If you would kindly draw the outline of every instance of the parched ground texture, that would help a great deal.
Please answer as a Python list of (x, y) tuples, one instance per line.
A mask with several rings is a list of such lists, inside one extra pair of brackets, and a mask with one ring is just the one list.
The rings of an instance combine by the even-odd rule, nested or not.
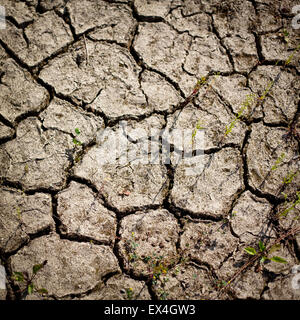
[[(0, 299), (296, 299), (300, 299), (300, 236), (299, 232), (300, 192), (299, 130), (300, 126), (300, 64), (299, 53), (300, 29), (291, 28), (295, 15), (291, 10), (299, 1), (243, 0), (159, 0), (106, 1), (102, 0), (0, 0), (6, 11), (6, 28), (0, 31)], [(173, 127), (204, 132), (204, 143), (199, 160), (205, 165), (202, 172), (187, 176), (185, 164), (176, 162), (176, 141), (171, 142), (170, 163), (159, 161), (153, 163), (137, 161), (142, 139), (150, 141), (151, 129), (164, 132)], [(120, 154), (117, 163), (104, 164), (100, 161), (115, 151), (110, 137), (122, 131), (130, 153), (137, 156), (126, 163)], [(285, 259), (285, 263), (268, 260), (260, 262), (259, 254), (249, 255), (244, 249), (250, 246), (260, 253), (259, 243), (265, 245), (268, 258), (275, 256)], [(198, 79), (207, 79), (199, 91), (190, 98)], [(158, 147), (160, 161), (164, 156), (161, 138), (152, 143)], [(15, 276), (20, 274), (34, 280), (27, 284)], [(33, 275), (33, 265), (46, 264)], [(224, 133), (231, 123), (232, 132)], [(244, 102), (254, 97), (246, 108)]]

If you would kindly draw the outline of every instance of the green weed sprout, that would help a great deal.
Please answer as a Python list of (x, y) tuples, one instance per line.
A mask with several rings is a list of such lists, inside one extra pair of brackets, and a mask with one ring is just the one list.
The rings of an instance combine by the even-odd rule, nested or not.
[(242, 106), (237, 115), (229, 125), (229, 126), (226, 125), (225, 135), (227, 135), (232, 131), (235, 126), (237, 122), (242, 116), (245, 110), (245, 109), (249, 108), (249, 107), (252, 103), (255, 97), (255, 94), (253, 93), (248, 95), (247, 95), (245, 100), (243, 101)]
[(35, 291), (39, 293), (40, 294), (46, 294), (49, 292), (44, 288), (39, 288), (41, 289), (36, 288), (36, 287), (33, 281), (37, 273), (47, 264), (47, 260), (46, 259), (43, 263), (34, 265), (32, 269), (32, 273), (31, 277), (29, 276), (27, 272), (14, 272), (12, 277), (15, 281), (19, 282), (23, 282), (27, 283), (25, 289), (20, 293), (25, 294), (31, 294)]
[(192, 134), (192, 138), (191, 142), (192, 144), (195, 140), (196, 135), (198, 131), (198, 130), (202, 130), (206, 128), (202, 126), (202, 121), (199, 119), (197, 122), (196, 126), (193, 131)]
[(247, 247), (243, 249), (250, 255), (252, 255), (254, 256), (258, 254), (261, 255), (260, 262), (262, 264), (266, 261), (270, 260), (278, 263), (286, 263), (288, 262), (284, 259), (280, 257), (276, 256), (274, 256), (270, 258), (268, 256), (271, 252), (278, 249), (278, 245), (276, 245), (271, 248), (270, 249), (268, 254), (266, 251), (266, 247), (262, 241), (259, 241), (259, 245), (258, 243), (259, 248), (259, 252), (257, 252), (255, 248), (251, 247)]
[(74, 128), (76, 129), (74, 130), (76, 135), (77, 136), (73, 138), (73, 143), (77, 146), (78, 144), (78, 146), (82, 145), (82, 142), (77, 139), (77, 138), (80, 134), (81, 133), (79, 129), (78, 128)]
[(281, 153), (281, 154), (277, 159), (275, 163), (276, 164), (272, 166), (271, 170), (273, 171), (277, 169), (280, 164), (284, 159), (286, 155), (284, 154), (286, 153)]
[(294, 202), (290, 202), (289, 205), (290, 205), (287, 209), (286, 208), (283, 212), (279, 213), (279, 217), (286, 217), (289, 212), (294, 209), (296, 205), (300, 203), (300, 191), (298, 191), (296, 192), (297, 198)]
[(127, 288), (126, 291), (127, 298), (128, 300), (132, 300), (133, 298), (134, 292), (132, 288)]
[(299, 174), (300, 170), (299, 170), (295, 172), (292, 172), (288, 173), (286, 177), (283, 178), (283, 183), (286, 184), (290, 184), (298, 174)]

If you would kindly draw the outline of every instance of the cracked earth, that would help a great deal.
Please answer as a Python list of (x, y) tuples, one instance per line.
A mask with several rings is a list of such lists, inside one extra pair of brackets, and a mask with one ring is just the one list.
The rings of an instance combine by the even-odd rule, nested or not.
[[(291, 268), (300, 264), (300, 233), (282, 236), (299, 225), (300, 204), (296, 201), (300, 183), (299, 138), (300, 116), (300, 60), (298, 51), (289, 64), (284, 64), (299, 43), (300, 31), (292, 28), (292, 8), (298, 1), (246, 0), (242, 1), (170, 0), (103, 1), (99, 0), (1, 0), (0, 4), (6, 8), (6, 28), (0, 31), (0, 280), (6, 284), (0, 286), (0, 299), (285, 299), (300, 299), (300, 289), (293, 288), (291, 284), (295, 275)], [(184, 165), (176, 165), (172, 154), (170, 164), (161, 163), (100, 166), (96, 156), (113, 152), (109, 142), (98, 138), (103, 129), (118, 130), (120, 121), (127, 121), (129, 148), (135, 150), (138, 137), (130, 137), (130, 130), (138, 128), (164, 130), (176, 126), (183, 129), (195, 129), (199, 120), (204, 127), (205, 143), (203, 152), (204, 172), (193, 176), (185, 176)], [(260, 265), (247, 263), (251, 257), (244, 249), (249, 246), (258, 249), (259, 240), (268, 246), (277, 243), (275, 255), (285, 259), (286, 263), (267, 261)], [(251, 94), (262, 95), (271, 81), (275, 83), (264, 99), (256, 101), (235, 124), (231, 133), (224, 136), (225, 128), (237, 117), (245, 97)], [(28, 291), (24, 282), (18, 282), (14, 276), (16, 271), (31, 275), (33, 266), (48, 261), (36, 274), (33, 283), (36, 290)], [(186, 103), (198, 80), (205, 75), (207, 81), (194, 98)], [(278, 218), (283, 211), (291, 207), (285, 218)]]

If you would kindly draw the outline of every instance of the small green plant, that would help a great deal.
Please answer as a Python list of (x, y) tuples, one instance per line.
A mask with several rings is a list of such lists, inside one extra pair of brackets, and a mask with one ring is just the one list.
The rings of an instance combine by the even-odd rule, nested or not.
[[(206, 84), (207, 82), (207, 78), (203, 76), (198, 80), (196, 85), (193, 90), (192, 94), (189, 96), (193, 97), (199, 92), (200, 88)], [(200, 118), (197, 122), (196, 127), (193, 131), (192, 134), (192, 143), (193, 143), (198, 130), (203, 129), (205, 129), (205, 127), (202, 127), (202, 122)], [(211, 89), (214, 82), (215, 82), (215, 77), (208, 87), (206, 91), (206, 93)], [(215, 75), (217, 78), (220, 74), (220, 72), (215, 73)]]
[(176, 274), (174, 275), (178, 275), (180, 271), (180, 268), (177, 266), (175, 269), (174, 273)]
[(233, 129), (238, 121), (242, 116), (245, 110), (246, 109), (250, 107), (256, 96), (253, 92), (252, 94), (246, 96), (246, 99), (243, 101), (242, 106), (235, 118), (232, 121), (228, 126), (226, 125), (225, 135), (228, 135)]
[(289, 172), (286, 177), (283, 178), (283, 183), (286, 184), (290, 184), (298, 174), (299, 174), (300, 170), (295, 171), (297, 172)]
[(263, 264), (264, 262), (269, 260), (272, 261), (279, 263), (286, 263), (288, 262), (284, 259), (280, 257), (276, 256), (274, 256), (270, 258), (268, 256), (271, 252), (278, 249), (278, 246), (274, 246), (270, 249), (268, 253), (267, 252), (266, 247), (262, 241), (259, 241), (258, 245), (259, 249), (259, 252), (257, 252), (255, 248), (251, 247), (247, 247), (243, 249), (248, 253), (248, 254), (253, 256), (258, 255), (260, 255), (260, 264)]
[[(206, 77), (201, 77), (197, 82), (193, 89), (192, 93), (180, 104), (181, 109), (182, 108), (189, 104), (195, 97), (198, 93), (201, 87), (205, 85), (207, 82), (207, 81)], [(172, 127), (176, 124), (174, 123), (173, 123)]]
[(16, 207), (16, 212), (19, 220), (21, 220), (21, 211), (20, 207)]
[[(295, 227), (290, 229), (285, 233), (278, 238), (276, 240), (270, 247), (268, 250), (263, 243), (259, 243), (259, 253), (253, 247), (248, 247), (244, 249), (248, 254), (252, 256), (246, 263), (241, 266), (227, 282), (228, 283), (219, 290), (218, 296), (233, 283), (234, 280), (243, 272), (244, 272), (251, 266), (260, 258), (260, 262), (256, 267), (257, 272), (261, 270), (262, 263), (261, 261), (272, 260), (268, 258), (268, 254), (269, 255), (280, 248), (280, 241), (287, 238), (292, 235), (294, 235), (300, 232), (300, 226)], [(287, 262), (282, 258), (273, 255), (273, 261), (281, 263)], [(265, 259), (261, 260), (262, 257), (266, 257)], [(269, 253), (266, 255), (267, 251)]]
[(170, 293), (167, 293), (163, 288), (158, 290), (159, 300), (166, 300), (169, 294)]
[(149, 271), (149, 276), (152, 280), (152, 284), (156, 284), (158, 280), (159, 280), (161, 275), (163, 275), (167, 274), (168, 270), (163, 260), (163, 256), (160, 256), (156, 258), (154, 257), (152, 257), (152, 259), (148, 261)]
[(192, 95), (193, 95), (197, 94), (199, 90), (201, 87), (202, 86), (207, 83), (207, 81), (206, 76), (205, 78), (204, 76), (200, 78), (197, 82), (193, 90)]
[(214, 280), (213, 283), (216, 288), (219, 289), (226, 286), (227, 284), (227, 282), (223, 280)]
[(295, 54), (300, 48), (300, 43), (293, 51), (292, 53), (285, 62), (285, 65), (291, 64), (290, 63), (292, 60)]
[[(300, 203), (300, 191), (297, 191), (296, 193), (297, 199), (295, 201), (291, 202), (286, 202), (286, 203), (288, 206), (285, 210), (279, 213), (279, 217), (286, 217), (288, 213), (294, 209), (296, 205)], [(287, 197), (286, 196), (285, 194), (285, 201)]]
[[(280, 76), (280, 72), (274, 80), (270, 80), (266, 88), (261, 96), (259, 97), (254, 93), (251, 94), (246, 96), (246, 98), (242, 104), (241, 108), (236, 116), (228, 126), (226, 126), (225, 135), (223, 136), (227, 136), (232, 130), (235, 126), (237, 122), (242, 116), (246, 108), (249, 108), (252, 103), (255, 99), (262, 100), (264, 100), (270, 91), (278, 80)], [(300, 48), (300, 43), (293, 51), (292, 53), (285, 62), (284, 66), (287, 66), (292, 60), (295, 54)], [(279, 62), (279, 59), (276, 63), (276, 66)]]
[(196, 126), (192, 132), (192, 142), (191, 140), (192, 144), (195, 140), (195, 137), (198, 131), (201, 130), (205, 129), (206, 128), (202, 126), (202, 122), (201, 119), (199, 119), (196, 124)]
[(79, 161), (82, 159), (82, 155), (76, 155), (74, 159), (75, 163), (81, 162)]
[(272, 167), (271, 170), (273, 171), (277, 169), (278, 167), (283, 161), (286, 155), (284, 154), (286, 153), (281, 153), (281, 154), (277, 159), (275, 163)]
[(133, 298), (134, 292), (132, 288), (127, 288), (126, 291), (126, 295), (128, 300), (132, 300)]
[(144, 263), (148, 263), (149, 260), (150, 262), (151, 258), (150, 256), (145, 256), (147, 257), (143, 257), (143, 261)]
[(168, 295), (170, 294), (165, 291), (165, 286), (169, 279), (167, 276), (168, 271), (168, 267), (167, 267), (163, 256), (158, 256), (157, 258), (155, 253), (153, 256), (148, 262), (148, 276), (152, 283), (152, 285), (156, 286), (158, 284), (158, 280), (160, 282), (161, 288), (158, 289), (158, 298), (161, 300), (166, 300)]
[(275, 80), (270, 80), (268, 83), (268, 84), (262, 95), (258, 98), (261, 100), (264, 100), (272, 88), (275, 82)]
[(49, 292), (44, 288), (39, 288), (41, 289), (36, 288), (36, 287), (33, 281), (37, 273), (47, 264), (47, 260), (46, 259), (43, 263), (34, 265), (32, 269), (32, 273), (31, 277), (26, 271), (20, 272), (14, 272), (12, 278), (14, 280), (17, 282), (21, 282), (19, 283), (25, 282), (25, 289), (21, 291), (21, 294), (31, 294), (35, 291), (39, 293), (40, 294), (46, 294)]
[(78, 146), (82, 145), (82, 142), (77, 139), (77, 138), (80, 134), (81, 133), (79, 129), (78, 128), (74, 128), (76, 129), (74, 130), (76, 135), (77, 136), (73, 138), (73, 143), (77, 146), (78, 144)]
[(230, 214), (229, 218), (233, 218), (237, 216), (235, 215), (239, 212), (235, 211), (232, 211), (231, 216)]
[[(144, 262), (147, 266), (147, 274), (145, 275), (148, 279), (148, 283), (149, 281), (153, 286), (158, 285), (158, 280), (162, 287), (159, 292), (159, 299), (165, 299), (169, 295), (164, 290), (164, 285), (170, 280), (166, 277), (168, 270), (167, 264), (164, 259), (164, 256), (160, 255), (158, 256), (155, 252), (151, 255), (143, 256), (139, 256), (136, 251), (136, 250), (139, 245), (136, 241), (135, 235), (132, 231), (130, 240), (126, 240), (125, 245), (125, 249), (128, 255), (129, 262), (136, 262), (140, 261)], [(131, 300), (134, 298), (132, 288), (128, 288), (130, 289), (126, 289), (126, 294), (128, 299)], [(138, 293), (137, 297), (140, 295)]]
[(139, 257), (136, 253), (136, 249), (139, 245), (135, 240), (135, 234), (133, 231), (131, 234), (131, 240), (126, 240), (126, 251), (128, 252), (129, 256), (129, 262), (133, 262), (139, 259)]
[(281, 34), (283, 39), (285, 43), (288, 43), (289, 41), (289, 31), (288, 33), (287, 29), (283, 29)]

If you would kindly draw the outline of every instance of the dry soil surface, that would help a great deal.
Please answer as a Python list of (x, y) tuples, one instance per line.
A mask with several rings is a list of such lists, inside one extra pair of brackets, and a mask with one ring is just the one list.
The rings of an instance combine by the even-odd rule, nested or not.
[[(300, 66), (299, 53), (300, 29), (293, 28), (295, 16), (291, 9), (300, 1), (242, 0), (131, 0), (110, 1), (94, 0), (0, 0), (6, 11), (6, 26), (0, 32), (0, 299), (296, 299), (300, 299), (300, 236), (299, 232), (300, 196), (299, 128), (300, 124)], [(173, 126), (182, 130), (195, 130), (193, 135), (203, 133), (204, 140), (198, 160), (204, 165), (200, 173), (187, 174), (188, 163), (175, 161), (181, 151), (176, 139), (172, 139), (168, 162), (162, 143)], [(116, 148), (111, 138), (119, 134), (127, 144), (127, 149), (133, 157), (128, 161), (120, 155), (115, 163), (102, 164), (101, 160), (113, 154)], [(137, 153), (152, 156), (142, 141), (151, 141), (157, 148), (159, 161), (139, 161)], [(163, 133), (161, 139), (151, 139), (151, 128)], [(33, 275), (33, 266), (45, 263), (43, 267)], [(261, 251), (265, 245), (266, 260), (261, 262)], [(204, 82), (200, 89), (194, 86), (203, 76)], [(269, 260), (274, 256), (284, 259), (285, 263)], [(22, 276), (29, 279), (29, 283), (18, 281)], [(245, 251), (254, 248), (257, 253), (252, 255)]]

